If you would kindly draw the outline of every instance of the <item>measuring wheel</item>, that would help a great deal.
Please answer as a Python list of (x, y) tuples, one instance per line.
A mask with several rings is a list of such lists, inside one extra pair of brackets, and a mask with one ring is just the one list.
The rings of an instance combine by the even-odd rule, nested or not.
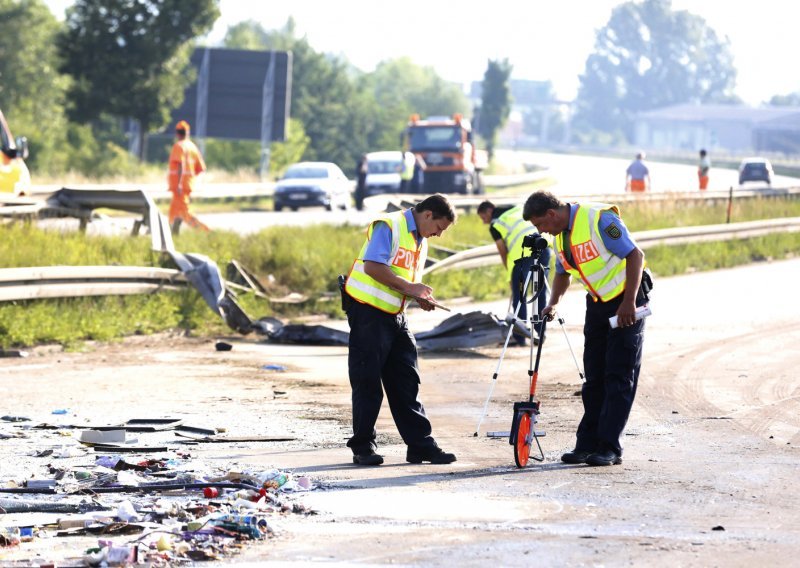
[[(544, 435), (544, 432), (539, 432), (534, 429), (537, 422), (537, 417), (539, 413), (539, 402), (518, 402), (514, 404), (514, 412), (511, 429), (509, 437), (509, 442), (514, 448), (514, 456), (517, 467), (521, 468), (525, 467), (530, 459), (538, 461), (543, 461), (544, 457), (538, 438)], [(539, 456), (530, 456), (530, 450), (534, 440), (537, 445)]]
[(522, 468), (526, 466), (528, 462), (530, 454), (530, 449), (532, 438), (532, 425), (531, 414), (527, 411), (519, 411), (516, 422), (517, 424), (514, 447), (514, 456), (517, 467)]

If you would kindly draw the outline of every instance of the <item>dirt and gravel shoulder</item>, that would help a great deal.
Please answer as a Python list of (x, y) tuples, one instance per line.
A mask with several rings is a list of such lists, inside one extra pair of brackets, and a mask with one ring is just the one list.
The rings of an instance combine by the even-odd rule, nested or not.
[[(659, 280), (646, 335), (644, 364), (637, 397), (625, 439), (624, 465), (606, 468), (563, 465), (558, 456), (572, 446), (580, 409), (580, 381), (560, 329), (551, 329), (540, 372), (544, 461), (517, 470), (507, 440), (484, 437), (486, 430), (509, 430), (512, 402), (523, 399), (527, 388), (528, 350), (512, 349), (504, 361), (480, 437), (473, 437), (499, 354), (497, 347), (421, 355), (422, 397), (440, 445), (459, 456), (451, 466), (405, 464), (404, 449), (386, 407), (377, 426), (386, 463), (376, 468), (353, 467), (345, 442), (349, 433), (349, 396), (345, 348), (271, 345), (248, 338), (226, 338), (235, 346), (231, 352), (216, 352), (213, 341), (160, 336), (92, 346), (79, 354), (36, 350), (28, 359), (0, 361), (0, 389), (4, 414), (25, 414), (44, 422), (56, 408), (68, 408), (72, 419), (94, 423), (138, 417), (176, 416), (193, 423), (226, 428), (229, 434), (292, 435), (296, 440), (276, 443), (208, 444), (190, 447), (197, 459), (230, 467), (281, 468), (312, 477), (324, 488), (298, 497), (320, 514), (311, 517), (291, 515), (277, 519), (278, 537), (246, 549), (235, 562), (431, 565), (506, 565), (522, 561), (546, 565), (651, 565), (720, 566), (753, 564), (790, 565), (800, 549), (800, 499), (794, 485), (800, 459), (800, 383), (796, 371), (800, 358), (800, 323), (793, 298), (799, 259)], [(0, 444), (0, 478), (24, 472), (41, 474), (42, 462), (30, 457), (31, 441), (11, 439)], [(561, 306), (573, 347), (581, 353), (582, 293), (573, 288)], [(433, 317), (416, 311), (410, 316), (415, 329), (430, 329)], [(502, 314), (505, 303), (479, 306)], [(49, 438), (40, 444), (56, 446), (64, 441)]]

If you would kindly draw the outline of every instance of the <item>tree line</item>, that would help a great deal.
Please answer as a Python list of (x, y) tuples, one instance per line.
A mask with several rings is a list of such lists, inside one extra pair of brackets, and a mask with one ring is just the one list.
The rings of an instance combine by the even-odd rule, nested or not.
[[(15, 133), (28, 136), (31, 153), (30, 165), (33, 172), (59, 173), (71, 170), (98, 177), (136, 173), (142, 164), (126, 150), (132, 145), (124, 121), (133, 118), (141, 125), (141, 135), (163, 131), (172, 109), (181, 105), (184, 88), (194, 80), (188, 58), (219, 16), (219, 0), (75, 0), (61, 24), (41, 0), (0, 0), (0, 103)], [(317, 52), (304, 37), (299, 37), (291, 17), (281, 29), (268, 30), (252, 19), (229, 27), (221, 47), (293, 52), (291, 117), (286, 140), (271, 147), (271, 171), (276, 173), (299, 159), (333, 161), (351, 174), (360, 155), (368, 151), (400, 148), (400, 135), (410, 115), (473, 115), (483, 145), (492, 153), (513, 103), (508, 84), (514, 66), (506, 59), (487, 62), (480, 105), (472, 110), (460, 86), (443, 80), (432, 68), (419, 66), (403, 56), (381, 62), (371, 73), (357, 70), (344, 57)], [(607, 24), (597, 31), (594, 51), (588, 56), (575, 103), (570, 143), (616, 144), (632, 143), (637, 112), (687, 102), (739, 102), (734, 92), (736, 73), (728, 40), (719, 38), (703, 19), (684, 10), (673, 11), (670, 0), (628, 1), (614, 8)], [(212, 168), (257, 170), (260, 157), (259, 142), (207, 140), (206, 158)], [(154, 138), (163, 148), (139, 146), (142, 156), (165, 156), (170, 141)], [(795, 104), (797, 94), (774, 97), (775, 104)], [(538, 119), (531, 113), (524, 117), (526, 126), (535, 127)]]
[[(195, 80), (189, 62), (191, 53), (219, 16), (218, 0), (78, 0), (68, 9), (65, 23), (58, 22), (41, 0), (0, 0), (0, 103), (15, 133), (29, 138), (31, 170), (53, 174), (71, 170), (94, 176), (134, 173), (140, 162), (126, 151), (132, 144), (124, 127), (126, 119), (138, 120), (142, 135), (164, 130), (172, 110), (181, 105), (184, 89)], [(226, 48), (292, 51), (293, 57), (291, 116), (286, 140), (271, 147), (271, 171), (277, 172), (299, 159), (331, 161), (352, 172), (360, 154), (378, 149), (400, 149), (401, 133), (411, 114), (436, 115), (468, 114), (469, 102), (459, 86), (443, 80), (430, 68), (417, 66), (405, 57), (382, 62), (372, 73), (361, 73), (342, 57), (316, 52), (305, 37), (298, 37), (292, 18), (281, 29), (267, 30), (253, 20), (230, 27), (221, 45)], [(244, 168), (257, 171), (261, 150), (258, 142), (207, 140), (205, 157), (211, 167), (233, 170)], [(165, 156), (170, 142), (161, 137), (162, 148), (148, 148), (140, 142), (141, 157)]]

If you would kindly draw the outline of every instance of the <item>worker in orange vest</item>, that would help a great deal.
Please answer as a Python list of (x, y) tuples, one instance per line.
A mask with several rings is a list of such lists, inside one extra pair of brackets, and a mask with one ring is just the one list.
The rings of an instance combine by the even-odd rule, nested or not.
[(169, 220), (174, 234), (178, 233), (182, 221), (186, 221), (190, 226), (207, 231), (210, 229), (189, 212), (190, 196), (195, 187), (196, 179), (206, 168), (203, 158), (198, 148), (189, 138), (190, 128), (188, 122), (182, 120), (177, 123), (175, 132), (176, 140), (170, 152), (168, 177), (169, 191), (173, 194), (169, 212)]
[(708, 187), (709, 177), (709, 173), (711, 165), (710, 159), (708, 157), (705, 149), (701, 149), (699, 152), (700, 161), (699, 162), (698, 170), (699, 190), (706, 190)]
[(647, 166), (644, 162), (645, 152), (638, 152), (636, 158), (628, 167), (626, 171), (626, 192), (644, 192), (650, 189), (651, 183), (649, 170)]

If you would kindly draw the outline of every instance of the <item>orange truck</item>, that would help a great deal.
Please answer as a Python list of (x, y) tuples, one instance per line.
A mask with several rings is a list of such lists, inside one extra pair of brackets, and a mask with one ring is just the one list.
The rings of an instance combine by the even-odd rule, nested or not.
[(459, 114), (455, 114), (450, 117), (429, 117), (421, 120), (419, 115), (412, 115), (402, 137), (403, 148), (421, 158), (424, 164), (421, 188), (422, 193), (445, 193), (478, 194), (483, 193), (481, 173), (488, 163), (486, 152), (476, 149), (470, 121)]
[(0, 193), (11, 193), (17, 195), (22, 195), (30, 193), (30, 174), (24, 161), (28, 153), (27, 141), (24, 137), (14, 140), (1, 109), (0, 111)]

